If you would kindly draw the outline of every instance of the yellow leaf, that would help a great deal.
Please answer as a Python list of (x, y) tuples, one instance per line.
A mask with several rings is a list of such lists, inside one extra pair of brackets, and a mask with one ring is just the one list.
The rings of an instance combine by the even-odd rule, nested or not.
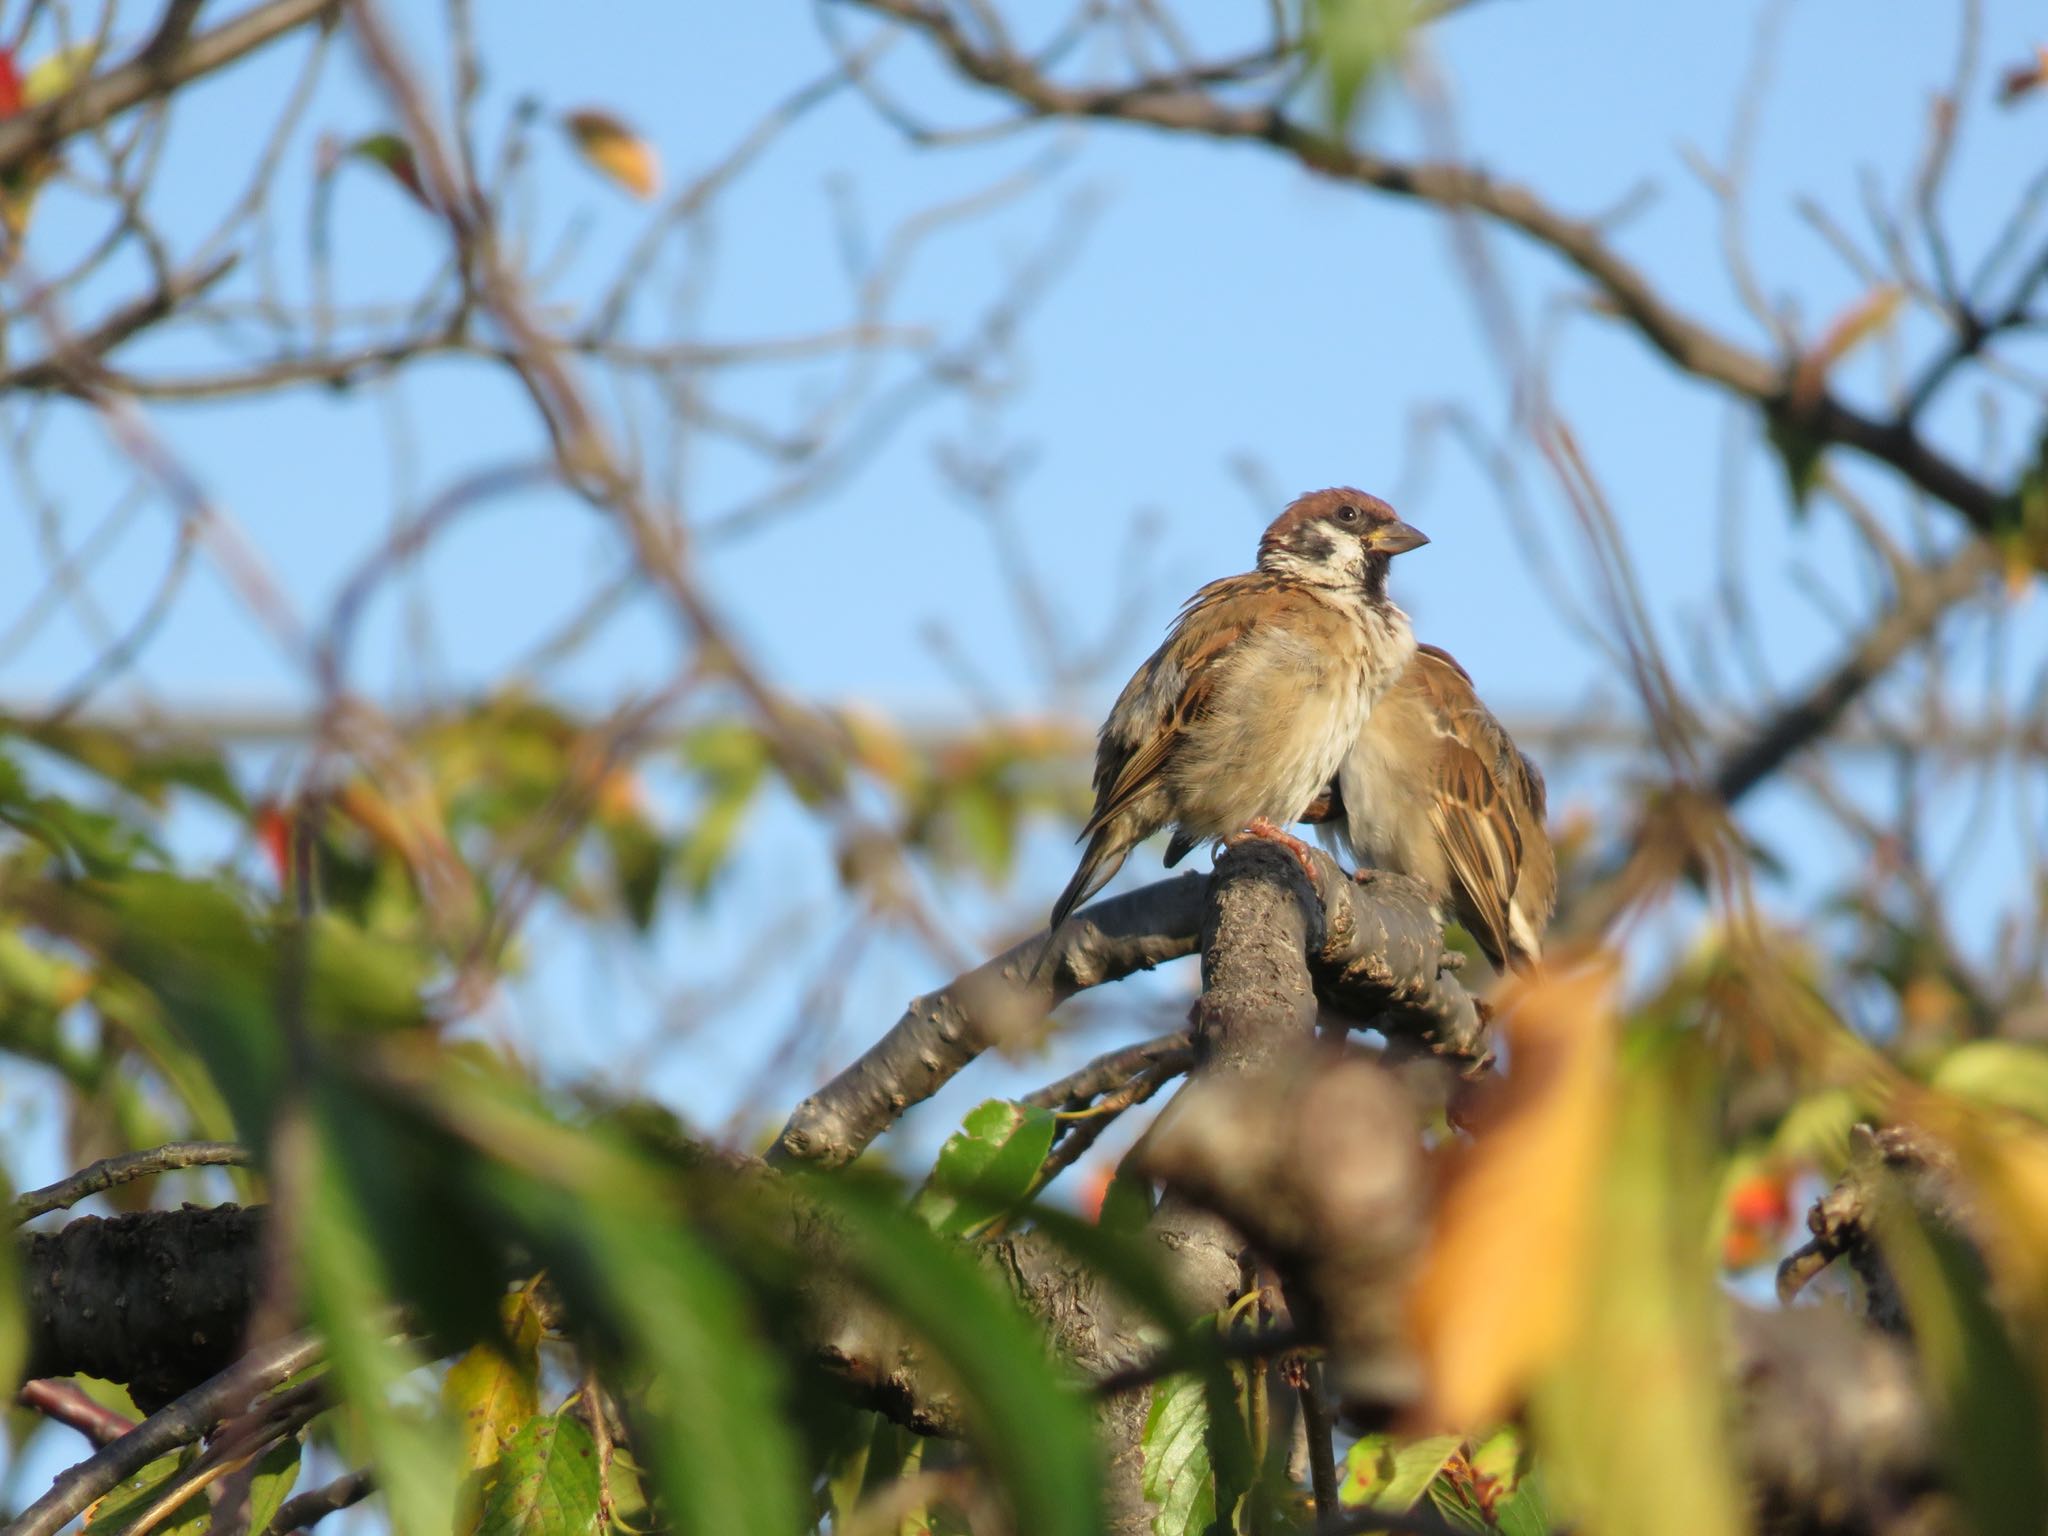
[(1411, 1296), (1410, 1323), (1427, 1381), (1415, 1428), (1472, 1429), (1496, 1421), (1566, 1343), (1577, 1317), (1594, 1192), (1607, 1143), (1613, 1100), (1616, 962), (1604, 953), (1585, 963), (1506, 983), (1497, 1003), (1512, 1069), (1473, 1143), (1447, 1153), (1429, 1243)]
[(89, 75), (99, 51), (95, 44), (82, 44), (54, 53), (31, 67), (22, 80), (22, 97), (25, 106), (34, 107), (56, 98)]
[[(1939, 1091), (1909, 1095), (1901, 1105), (1901, 1115), (1924, 1126), (1954, 1149), (1965, 1180), (1983, 1213), (1973, 1229), (1981, 1236), (1999, 1293), (2044, 1332), (2043, 1347), (2048, 1350), (2048, 1133), (2021, 1115)], [(2039, 1363), (2044, 1387), (2048, 1385), (2048, 1352)]]
[(649, 199), (659, 191), (661, 177), (659, 158), (653, 147), (616, 116), (603, 110), (583, 109), (565, 114), (564, 125), (585, 161), (640, 199)]
[[(1708, 1242), (1716, 1178), (1715, 1109), (1724, 1085), (1698, 1032), (1644, 1027), (1627, 1037), (1615, 1086), (1612, 1138), (1597, 1179), (1584, 1253), (1585, 1285), (1577, 1325), (1565, 1351), (1535, 1386), (1531, 1421), (1544, 1456), (1546, 1484), (1566, 1525), (1589, 1536), (1629, 1536), (1667, 1528), (1671, 1511), (1682, 1510), (1685, 1536), (1735, 1536), (1745, 1528), (1743, 1497), (1726, 1431), (1726, 1307)], [(1504, 1296), (1526, 1285), (1534, 1259), (1496, 1277)]]
[(470, 1348), (450, 1369), (443, 1383), (443, 1401), (460, 1422), (465, 1445), (465, 1466), (473, 1470), (488, 1468), (498, 1460), (504, 1440), (538, 1412), (538, 1346), (543, 1328), (535, 1302), (536, 1281), (505, 1298), (501, 1310), (505, 1333), (502, 1341), (486, 1340)]

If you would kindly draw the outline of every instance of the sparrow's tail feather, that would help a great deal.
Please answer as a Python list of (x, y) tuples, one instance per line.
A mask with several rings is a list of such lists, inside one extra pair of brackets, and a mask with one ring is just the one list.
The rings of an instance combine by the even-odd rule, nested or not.
[(1076, 908), (1100, 891), (1115, 875), (1128, 854), (1131, 844), (1115, 835), (1119, 829), (1112, 824), (1097, 829), (1090, 839), (1076, 872), (1053, 907), (1045, 938), (1030, 973), (1032, 980), (1038, 976), (1051, 952), (1054, 941), (1067, 918)]

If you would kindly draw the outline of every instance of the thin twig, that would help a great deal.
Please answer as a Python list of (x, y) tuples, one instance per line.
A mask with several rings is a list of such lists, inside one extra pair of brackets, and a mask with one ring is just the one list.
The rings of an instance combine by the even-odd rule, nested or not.
[(245, 1166), (252, 1160), (248, 1149), (234, 1143), (211, 1141), (189, 1141), (164, 1144), (155, 1148), (106, 1158), (57, 1182), (18, 1196), (13, 1205), (13, 1223), (17, 1225), (54, 1210), (67, 1208), (88, 1197), (129, 1182), (167, 1172), (196, 1167)]
[(19, 1404), (80, 1432), (97, 1447), (105, 1447), (134, 1428), (136, 1421), (128, 1416), (98, 1403), (76, 1385), (62, 1380), (40, 1379), (25, 1382), (15, 1397)]
[(1339, 1487), (1334, 1454), (1332, 1419), (1322, 1398), (1319, 1366), (1314, 1362), (1304, 1362), (1297, 1390), (1307, 1439), (1312, 1489), (1319, 1524), (1334, 1520), (1340, 1513)]
[(242, 1411), (253, 1398), (317, 1361), (324, 1346), (317, 1340), (301, 1334), (258, 1349), (156, 1413), (90, 1457), (60, 1474), (46, 1493), (26, 1509), (7, 1530), (7, 1536), (53, 1536), (95, 1501), (157, 1458), (200, 1439), (226, 1418)]
[(354, 1505), (372, 1494), (376, 1486), (373, 1477), (366, 1471), (354, 1471), (333, 1480), (320, 1488), (296, 1495), (281, 1505), (265, 1536), (285, 1536), (289, 1533), (311, 1527), (327, 1516)]

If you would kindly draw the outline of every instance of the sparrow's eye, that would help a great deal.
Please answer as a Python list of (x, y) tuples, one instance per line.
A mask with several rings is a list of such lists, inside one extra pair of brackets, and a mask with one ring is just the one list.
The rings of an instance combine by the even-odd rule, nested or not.
[(1362, 515), (1359, 508), (1349, 503), (1338, 507), (1336, 514), (1337, 520), (1345, 524), (1355, 524)]

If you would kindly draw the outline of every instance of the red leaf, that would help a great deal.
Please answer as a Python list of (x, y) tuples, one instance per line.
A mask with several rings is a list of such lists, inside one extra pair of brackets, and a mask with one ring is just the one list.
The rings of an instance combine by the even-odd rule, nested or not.
[(24, 96), (22, 83), (14, 61), (12, 50), (0, 46), (0, 118), (10, 117), (20, 113), (24, 104)]

